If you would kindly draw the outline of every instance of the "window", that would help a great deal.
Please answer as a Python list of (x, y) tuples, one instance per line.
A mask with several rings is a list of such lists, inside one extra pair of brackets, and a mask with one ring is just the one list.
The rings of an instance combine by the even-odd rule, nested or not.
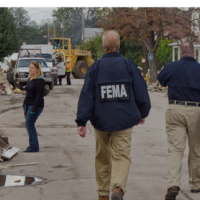
[(63, 46), (62, 41), (63, 40), (56, 39), (58, 40), (54, 40), (53, 49), (62, 49), (62, 44)]
[[(52, 60), (52, 55), (50, 54), (43, 54), (42, 52), (41, 57), (43, 57), (46, 61), (47, 62), (51, 62)], [(36, 54), (36, 57), (40, 57), (40, 54)]]
[(67, 51), (68, 47), (68, 41), (66, 39), (64, 42), (64, 49), (66, 49)]
[(24, 59), (22, 60), (20, 60), (18, 66), (19, 68), (24, 67), (29, 67), (31, 61), (35, 61), (39, 63), (40, 63), (41, 67), (43, 68), (47, 68), (46, 62), (44, 60), (36, 59), (26, 59), (28, 60)]
[(178, 61), (178, 48), (174, 48), (174, 61)]
[(199, 58), (199, 49), (195, 49), (195, 58), (197, 62), (199, 61), (198, 56)]

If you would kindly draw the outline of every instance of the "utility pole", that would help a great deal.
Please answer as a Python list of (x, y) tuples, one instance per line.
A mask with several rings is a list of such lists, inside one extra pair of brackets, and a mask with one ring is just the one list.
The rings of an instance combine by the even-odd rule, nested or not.
[(74, 45), (74, 9), (73, 7), (72, 14), (72, 21), (73, 19), (72, 24), (72, 45)]
[(55, 30), (55, 20), (53, 20), (53, 24), (54, 32), (54, 39), (56, 37)]
[(62, 18), (62, 38), (64, 38), (64, 24), (63, 15)]
[(48, 40), (47, 45), (49, 42), (49, 24), (47, 22), (48, 32)]
[(83, 41), (83, 45), (85, 43), (85, 39), (84, 26), (84, 21), (83, 12), (83, 8), (81, 8), (82, 10), (82, 31)]

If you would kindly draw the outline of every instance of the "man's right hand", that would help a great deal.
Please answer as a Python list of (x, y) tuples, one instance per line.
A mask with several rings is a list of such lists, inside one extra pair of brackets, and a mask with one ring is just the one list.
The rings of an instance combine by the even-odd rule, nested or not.
[(82, 137), (86, 137), (86, 127), (80, 126), (77, 128), (78, 134)]
[(136, 126), (140, 125), (139, 124), (143, 125), (145, 121), (145, 118), (141, 118), (141, 120)]
[(142, 118), (139, 124), (143, 125), (145, 121), (145, 118)]

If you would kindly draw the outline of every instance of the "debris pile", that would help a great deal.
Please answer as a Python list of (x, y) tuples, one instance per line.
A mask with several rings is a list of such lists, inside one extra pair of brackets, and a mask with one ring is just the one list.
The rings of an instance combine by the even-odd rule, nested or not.
[(13, 157), (20, 149), (17, 148), (9, 145), (8, 139), (9, 138), (2, 135), (0, 135), (0, 161), (7, 160)]
[(157, 81), (156, 83), (150, 84), (148, 86), (148, 90), (150, 91), (157, 92), (155, 91), (160, 92), (167, 92), (168, 91), (168, 87), (165, 87), (161, 86), (159, 82)]
[(0, 94), (7, 95), (22, 94), (22, 91), (20, 89), (16, 88), (14, 89), (13, 85), (10, 84), (7, 79), (7, 72), (6, 72), (2, 69), (0, 69)]

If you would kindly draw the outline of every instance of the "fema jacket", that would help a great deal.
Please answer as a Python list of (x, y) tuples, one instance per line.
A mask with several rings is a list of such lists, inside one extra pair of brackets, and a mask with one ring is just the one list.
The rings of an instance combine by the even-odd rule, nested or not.
[(83, 87), (79, 97), (77, 117), (76, 122), (78, 126), (85, 126), (88, 120), (90, 120), (93, 126), (98, 130), (106, 132), (118, 131), (133, 127), (133, 126), (138, 124), (141, 120), (141, 118), (146, 118), (148, 115), (151, 107), (149, 95), (147, 90), (147, 86), (145, 81), (137, 67), (136, 64), (125, 58), (118, 53), (110, 53), (104, 55), (101, 59), (92, 64), (92, 66), (88, 69)]
[(160, 72), (158, 76), (158, 80), (162, 86), (168, 86), (168, 96), (169, 100), (176, 100), (185, 101), (200, 102), (200, 65), (193, 57), (183, 56), (180, 61), (171, 62), (165, 65), (164, 69)]

